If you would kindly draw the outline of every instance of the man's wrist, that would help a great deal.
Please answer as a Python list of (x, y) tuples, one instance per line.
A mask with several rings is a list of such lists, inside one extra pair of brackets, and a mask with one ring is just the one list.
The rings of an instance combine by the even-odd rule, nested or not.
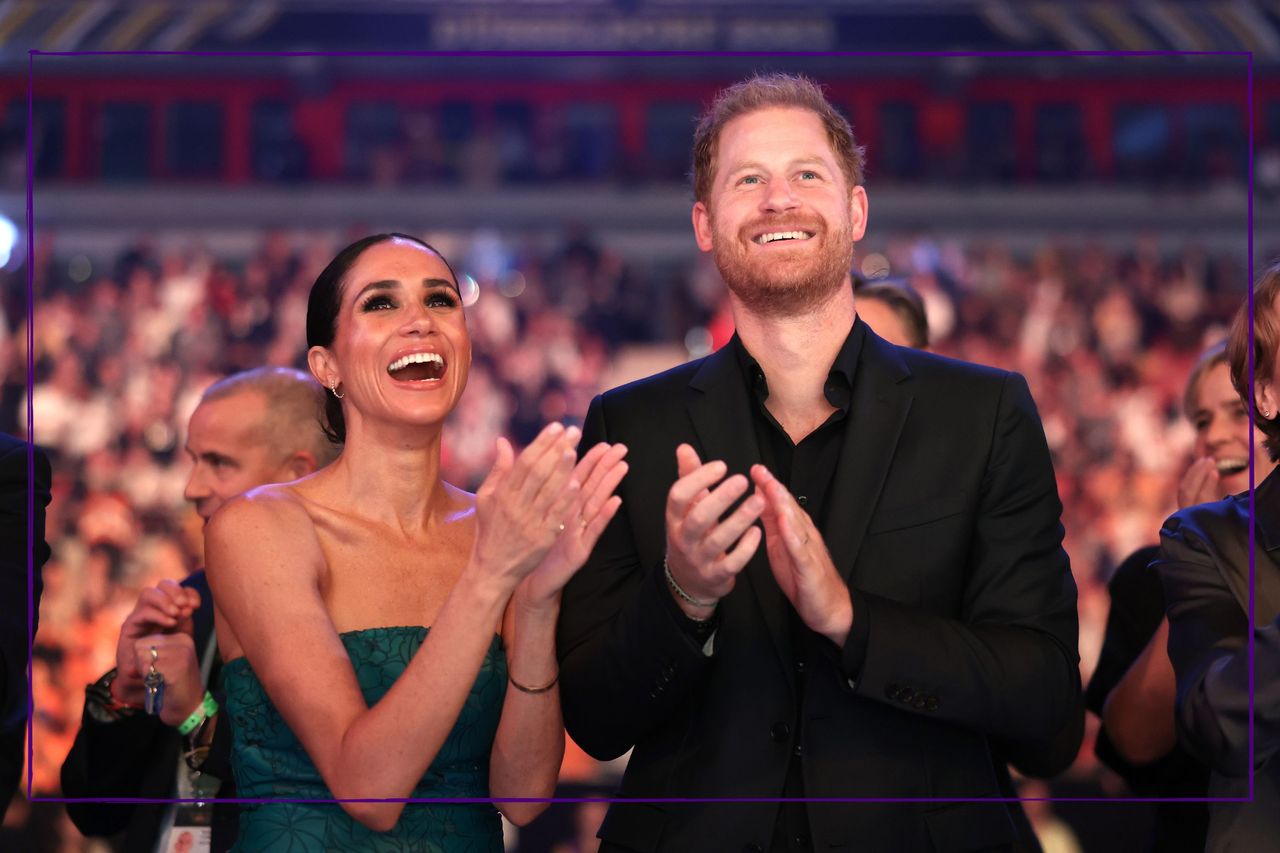
[(118, 675), (117, 669), (113, 668), (96, 681), (86, 686), (86, 712), (98, 722), (109, 723), (133, 716), (142, 710), (141, 706), (122, 701), (115, 696), (114, 685)]
[(174, 726), (182, 736), (188, 736), (198, 727), (218, 712), (219, 706), (211, 692), (205, 691), (204, 695), (191, 712), (184, 720)]
[(662, 598), (662, 607), (669, 610), (673, 622), (705, 655), (709, 655), (713, 638), (718, 629), (720, 621), (720, 612), (718, 607), (694, 610), (695, 617), (679, 605), (683, 603), (665, 577), (665, 572), (660, 569), (653, 575), (656, 593)]
[(667, 587), (680, 609), (688, 618), (698, 622), (707, 621), (713, 614), (717, 606), (719, 599), (703, 599), (696, 597), (684, 589), (673, 576), (667, 560), (664, 556), (663, 571)]
[(854, 610), (852, 603), (852, 598), (847, 587), (843, 587), (844, 591), (842, 595), (838, 596), (835, 610), (829, 623), (821, 633), (825, 636), (839, 648), (843, 648), (847, 641), (853, 626)]

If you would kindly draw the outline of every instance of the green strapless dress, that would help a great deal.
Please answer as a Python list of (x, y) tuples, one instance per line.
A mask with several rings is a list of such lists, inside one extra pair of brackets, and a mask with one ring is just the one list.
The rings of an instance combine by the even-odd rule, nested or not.
[[(500, 817), (493, 804), (407, 804), (396, 826), (388, 833), (376, 833), (349, 817), (339, 804), (271, 802), (242, 805), (235, 852), (282, 851), (297, 853), (327, 851), (431, 851), (435, 853), (501, 853), (503, 846)], [(278, 712), (245, 658), (238, 658), (223, 667), (227, 711), (233, 724), (232, 763), (240, 798), (334, 799), (310, 758)], [(488, 798), (489, 758), (506, 690), (507, 668), (500, 638), (495, 636), (459, 718), (425, 775), (412, 792), (412, 798)], [(426, 639), (427, 627), (388, 627), (341, 633), (365, 699), (371, 706), (384, 696)]]

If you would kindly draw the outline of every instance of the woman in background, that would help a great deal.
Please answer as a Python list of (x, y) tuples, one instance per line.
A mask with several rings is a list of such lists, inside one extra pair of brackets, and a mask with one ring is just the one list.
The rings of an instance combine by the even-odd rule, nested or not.
[[(1176, 721), (1180, 741), (1211, 770), (1208, 796), (1246, 801), (1211, 803), (1207, 851), (1247, 851), (1273, 849), (1280, 834), (1280, 657), (1280, 476), (1273, 468), (1252, 492), (1183, 509), (1167, 520), (1162, 531), (1160, 556), (1154, 564), (1164, 585), (1169, 625), (1168, 651), (1177, 679)], [(1244, 305), (1237, 314), (1227, 343), (1232, 383), (1265, 437), (1266, 456), (1274, 463), (1280, 451), (1280, 264), (1265, 271), (1254, 289), (1255, 314), (1252, 324)], [(1249, 648), (1251, 616), (1254, 646)], [(1250, 347), (1250, 325), (1255, 339)]]
[[(1160, 550), (1154, 545), (1140, 549), (1121, 563), (1107, 585), (1111, 602), (1102, 653), (1086, 694), (1087, 706), (1103, 720), (1094, 746), (1100, 759), (1123, 778), (1134, 795), (1158, 797), (1204, 797), (1208, 783), (1208, 768), (1178, 744), (1174, 722), (1175, 680), (1167, 649), (1168, 635), (1164, 596), (1158, 575), (1148, 568)], [(1183, 413), (1195, 428), (1194, 460), (1179, 483), (1176, 506), (1184, 508), (1248, 490), (1250, 440), (1253, 444), (1258, 476), (1262, 479), (1274, 466), (1263, 447), (1264, 434), (1252, 426), (1248, 411), (1232, 385), (1225, 340), (1204, 351), (1190, 372), (1183, 398)], [(1147, 849), (1162, 851), (1202, 851), (1209, 821), (1206, 806), (1195, 803), (1162, 803), (1155, 805), (1155, 818)]]

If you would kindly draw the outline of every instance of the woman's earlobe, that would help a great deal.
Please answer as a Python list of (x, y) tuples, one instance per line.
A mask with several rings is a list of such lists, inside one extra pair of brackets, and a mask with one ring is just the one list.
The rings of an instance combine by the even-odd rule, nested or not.
[(319, 346), (313, 346), (308, 350), (307, 357), (308, 366), (314, 378), (326, 388), (341, 382), (330, 364), (331, 356), (326, 348)]

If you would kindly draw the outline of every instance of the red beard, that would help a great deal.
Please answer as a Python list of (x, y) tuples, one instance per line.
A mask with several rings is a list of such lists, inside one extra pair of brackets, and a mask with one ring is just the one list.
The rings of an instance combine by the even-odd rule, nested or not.
[[(828, 300), (846, 282), (852, 265), (853, 253), (852, 227), (847, 217), (833, 233), (819, 216), (809, 220), (781, 218), (752, 222), (732, 235), (715, 228), (714, 260), (726, 285), (748, 310), (763, 316), (800, 316)], [(771, 250), (773, 258), (765, 257), (765, 252), (753, 253), (748, 245), (752, 236), (764, 231), (804, 231), (814, 234), (810, 239), (794, 246), (790, 252), (779, 246)]]

